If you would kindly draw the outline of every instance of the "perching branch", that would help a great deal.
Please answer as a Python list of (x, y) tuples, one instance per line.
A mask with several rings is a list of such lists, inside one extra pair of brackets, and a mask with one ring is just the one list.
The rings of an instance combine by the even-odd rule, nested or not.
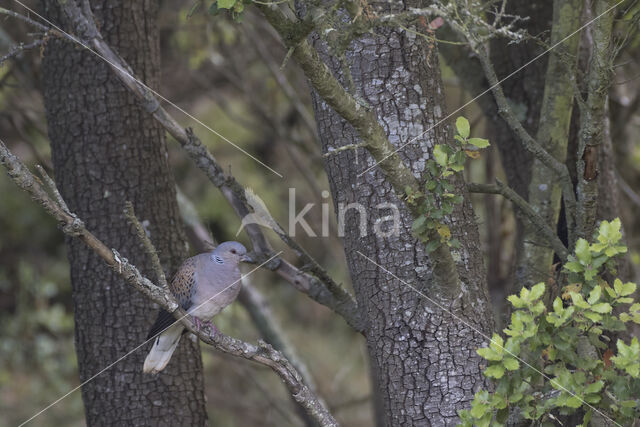
[[(76, 43), (83, 43), (93, 49), (104, 58), (114, 73), (122, 82), (141, 102), (144, 109), (172, 136), (179, 142), (193, 161), (207, 176), (214, 185), (220, 190), (240, 219), (253, 212), (244, 197), (244, 189), (231, 174), (226, 173), (192, 130), (182, 128), (178, 123), (160, 104), (155, 93), (135, 77), (131, 68), (102, 38), (94, 22), (86, 17), (74, 1), (59, 4), (69, 24), (74, 29), (75, 37), (56, 31), (58, 36)], [(245, 229), (253, 245), (257, 260), (271, 259), (265, 267), (277, 272), (295, 287), (316, 301), (328, 307), (343, 317), (347, 323), (359, 332), (363, 331), (364, 325), (358, 314), (357, 303), (351, 294), (333, 280), (315, 260), (286, 234), (279, 233), (280, 237), (295, 250), (301, 260), (317, 278), (300, 270), (280, 257), (269, 258), (273, 250), (257, 224), (247, 224)]]
[[(247, 280), (243, 280), (243, 284), (239, 296), (239, 301), (245, 308), (252, 319), (254, 324), (264, 339), (284, 354), (300, 373), (312, 390), (316, 390), (315, 382), (304, 362), (298, 357), (296, 351), (287, 338), (261, 292), (257, 289)], [(181, 216), (187, 227), (187, 234), (192, 245), (199, 252), (211, 251), (216, 244), (206, 228), (199, 219), (190, 200), (186, 198), (178, 187), (177, 191), (179, 207)]]
[(500, 84), (487, 52), (486, 47), (477, 47), (475, 51), (478, 55), (479, 59), (495, 98), (498, 108), (498, 112), (518, 138), (524, 148), (537, 158), (557, 176), (561, 187), (565, 208), (569, 238), (572, 245), (575, 240), (575, 230), (576, 200), (572, 182), (567, 168), (565, 164), (559, 161), (547, 151), (530, 135), (522, 125), (509, 104)]
[(541, 216), (539, 216), (531, 206), (520, 196), (513, 190), (496, 178), (496, 185), (472, 183), (467, 184), (467, 188), (470, 193), (500, 194), (514, 204), (518, 211), (525, 216), (529, 221), (542, 235), (549, 243), (555, 252), (562, 261), (566, 261), (569, 254), (568, 250), (556, 234)]
[[(192, 333), (198, 336), (200, 340), (212, 346), (219, 351), (259, 363), (272, 369), (286, 385), (293, 398), (303, 406), (309, 414), (322, 426), (339, 426), (325, 406), (305, 383), (301, 375), (287, 359), (270, 345), (262, 341), (255, 345), (231, 337), (218, 332), (212, 337), (196, 329), (195, 325), (185, 311), (181, 309), (169, 291), (158, 286), (142, 275), (136, 267), (120, 256), (116, 250), (109, 248), (84, 227), (84, 223), (64, 206), (53, 200), (24, 164), (0, 141), (0, 162), (6, 169), (12, 180), (21, 188), (27, 192), (50, 214), (59, 221), (65, 234), (82, 240), (88, 247), (99, 255), (113, 270), (124, 278), (129, 284), (165, 309), (170, 312)], [(60, 197), (57, 190), (52, 189), (56, 198)]]

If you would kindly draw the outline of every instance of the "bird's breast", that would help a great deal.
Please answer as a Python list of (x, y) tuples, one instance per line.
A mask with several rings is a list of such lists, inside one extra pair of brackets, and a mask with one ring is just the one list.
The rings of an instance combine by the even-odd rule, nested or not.
[(189, 313), (204, 320), (208, 320), (212, 318), (228, 305), (232, 303), (236, 298), (241, 288), (240, 274), (230, 276), (227, 281), (210, 281), (197, 289), (193, 299), (194, 305), (190, 308)]

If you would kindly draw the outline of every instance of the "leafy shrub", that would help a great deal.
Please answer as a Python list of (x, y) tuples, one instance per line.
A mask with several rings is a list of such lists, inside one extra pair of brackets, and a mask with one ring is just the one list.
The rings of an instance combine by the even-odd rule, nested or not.
[(626, 247), (621, 244), (620, 219), (602, 222), (592, 244), (583, 239), (578, 240), (574, 252), (564, 266), (569, 285), (563, 288), (562, 296), (554, 298), (550, 308), (542, 302), (546, 287), (543, 282), (507, 298), (514, 308), (510, 324), (503, 331), (507, 338), (494, 334), (488, 347), (476, 350), (488, 363), (483, 374), (495, 381), (495, 392), (481, 390), (476, 393), (471, 409), (459, 412), (462, 426), (505, 425), (510, 414), (518, 414), (525, 419), (540, 422), (553, 419), (558, 415), (567, 415), (583, 410), (585, 427), (594, 415), (608, 418), (622, 424), (630, 423), (640, 415), (640, 343), (636, 337), (628, 344), (618, 338), (613, 349), (608, 344), (615, 333), (626, 329), (625, 322), (640, 323), (640, 305), (631, 297), (636, 290), (636, 284), (615, 279), (612, 285), (603, 278), (604, 272), (615, 273), (614, 257), (626, 252)]

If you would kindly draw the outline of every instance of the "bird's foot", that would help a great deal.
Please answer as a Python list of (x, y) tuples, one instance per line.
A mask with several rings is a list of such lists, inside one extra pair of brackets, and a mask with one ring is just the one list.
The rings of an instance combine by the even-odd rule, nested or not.
[(208, 328), (208, 334), (211, 339), (216, 335), (218, 331), (216, 327), (211, 321), (206, 321), (208, 322), (204, 322), (203, 325)]
[(193, 320), (194, 325), (195, 324), (197, 332), (199, 332), (203, 331), (203, 329), (207, 328), (208, 330), (208, 334), (211, 339), (217, 333), (217, 329), (214, 324), (210, 321), (203, 321), (199, 318), (195, 316), (192, 316)]

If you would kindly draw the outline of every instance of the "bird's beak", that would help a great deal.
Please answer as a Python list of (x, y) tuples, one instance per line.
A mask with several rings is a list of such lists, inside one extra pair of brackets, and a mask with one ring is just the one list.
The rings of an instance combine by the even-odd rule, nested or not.
[(254, 261), (252, 257), (248, 254), (247, 254), (240, 256), (240, 261), (242, 262), (253, 263)]

